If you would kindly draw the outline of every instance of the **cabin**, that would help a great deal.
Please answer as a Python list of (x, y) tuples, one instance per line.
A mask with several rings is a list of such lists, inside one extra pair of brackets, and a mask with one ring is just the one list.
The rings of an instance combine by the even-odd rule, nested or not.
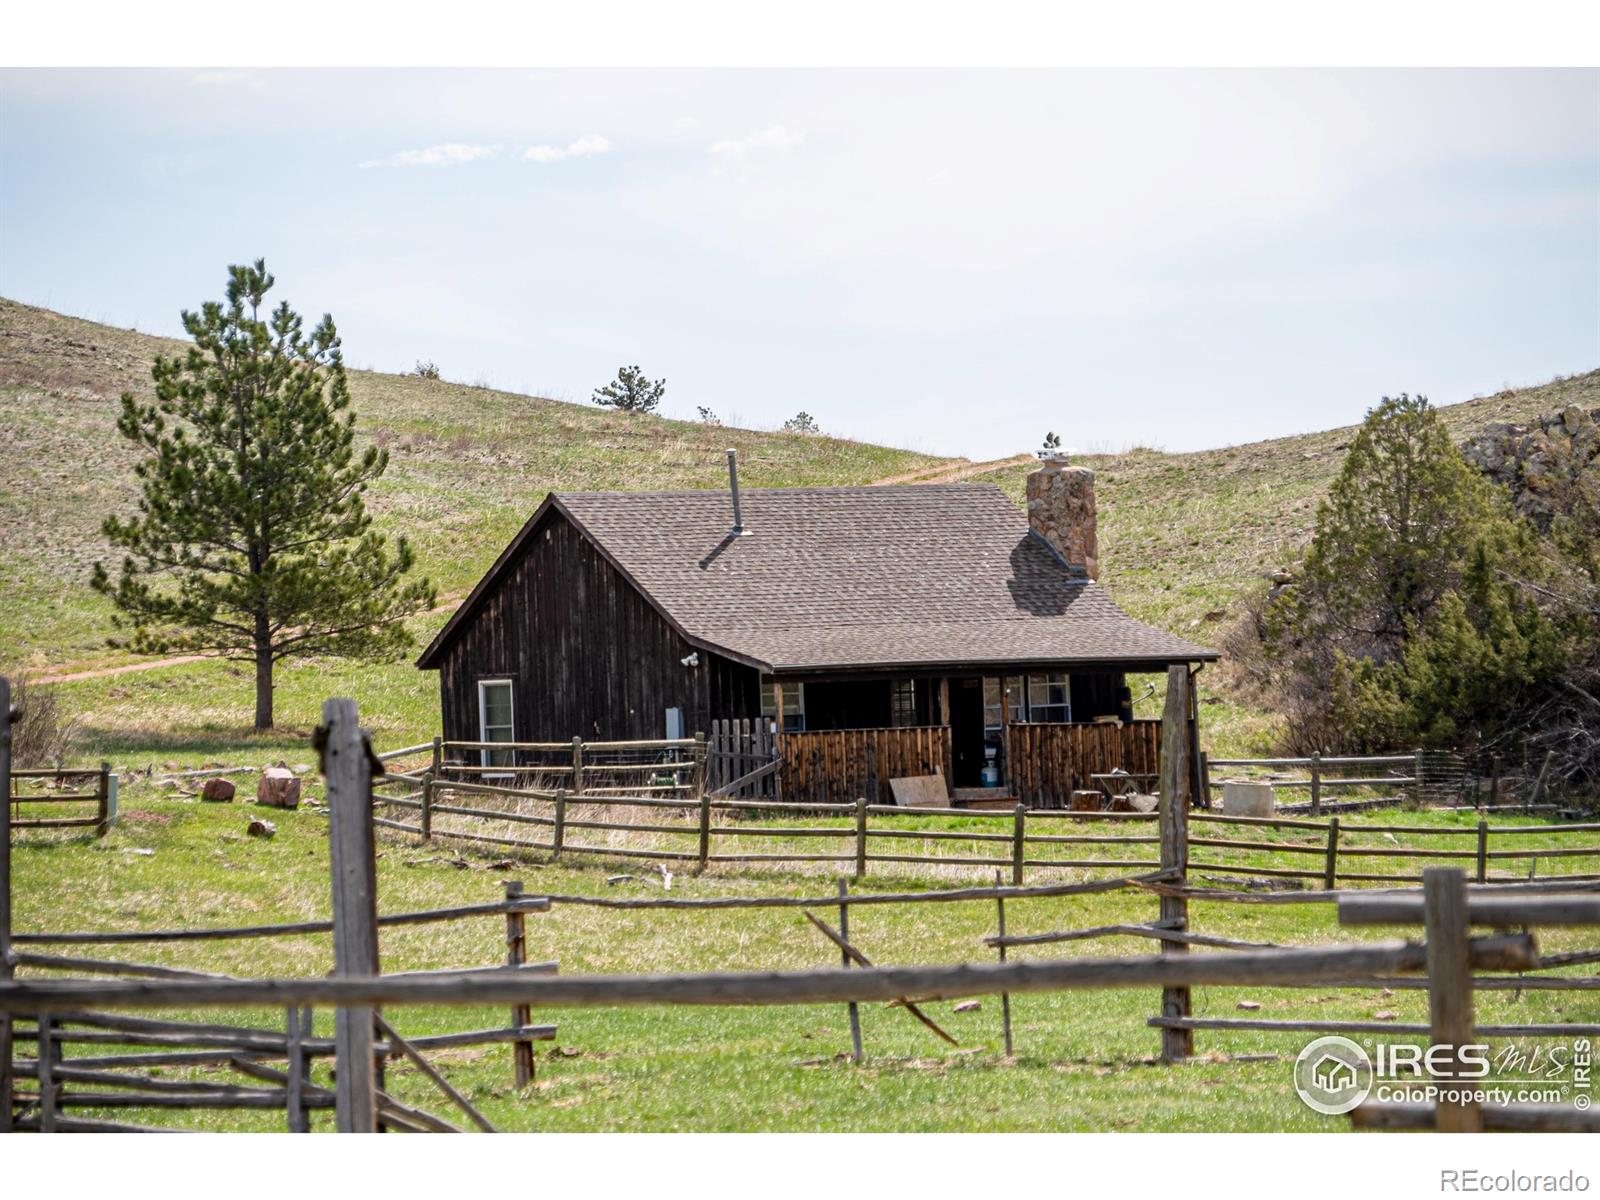
[[(713, 736), (712, 781), (719, 757), (747, 765), (751, 744), (777, 759), (775, 795), (818, 802), (894, 802), (896, 779), (933, 776), (953, 803), (1059, 806), (1112, 770), (1154, 776), (1159, 722), (1135, 720), (1128, 676), (1214, 660), (1216, 653), (1127, 616), (1100, 585), (1093, 471), (1047, 459), (1028, 476), (1026, 515), (990, 483), (738, 490), (737, 463), (729, 450), (729, 490), (550, 493), (419, 658), (419, 668), (438, 671), (445, 741), (477, 743), (485, 764), (510, 760), (492, 744)], [(738, 738), (743, 760), (726, 751)]]

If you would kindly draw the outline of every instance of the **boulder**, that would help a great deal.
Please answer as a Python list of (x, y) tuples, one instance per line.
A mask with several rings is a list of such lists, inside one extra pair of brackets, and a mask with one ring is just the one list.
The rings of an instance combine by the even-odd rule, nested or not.
[(286, 767), (268, 767), (263, 770), (257, 789), (257, 803), (265, 806), (287, 809), (297, 809), (300, 801), (301, 781)]
[(235, 784), (227, 779), (217, 777), (206, 780), (201, 791), (201, 799), (206, 802), (219, 803), (228, 803), (234, 800), (236, 792)]

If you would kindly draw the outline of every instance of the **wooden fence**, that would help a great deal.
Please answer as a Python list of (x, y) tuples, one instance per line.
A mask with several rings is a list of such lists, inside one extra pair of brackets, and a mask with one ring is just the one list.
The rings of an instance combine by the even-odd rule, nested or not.
[(748, 720), (714, 720), (707, 746), (706, 788), (718, 795), (727, 795), (750, 799), (777, 799), (780, 763), (777, 750), (777, 737), (766, 719)]
[(688, 738), (622, 741), (586, 741), (579, 736), (564, 742), (481, 742), (438, 739), (384, 756), (385, 761), (431, 752), (430, 770), (437, 778), (489, 781), (523, 787), (561, 789), (572, 795), (638, 794), (696, 796), (705, 788), (706, 744), (703, 734)]
[(777, 736), (777, 754), (781, 761), (781, 796), (785, 801), (813, 806), (839, 802), (840, 797), (866, 797), (871, 804), (893, 804), (890, 779), (941, 773), (946, 781), (953, 779), (951, 730), (948, 726), (908, 727), (789, 732)]
[[(1470, 976), (1476, 970), (1526, 971), (1543, 965), (1533, 936), (1525, 932), (1471, 938), (1466, 927), (1600, 923), (1600, 896), (1472, 896), (1459, 872), (1430, 868), (1421, 897), (1375, 896), (1349, 922), (1424, 920), (1429, 941), (1304, 948), (1227, 943), (1228, 953), (1190, 955), (1190, 944), (1209, 942), (1187, 932), (1187, 907), (1197, 890), (1187, 886), (1190, 759), (1187, 676), (1169, 675), (1157, 870), (1147, 875), (1025, 889), (985, 888), (933, 893), (823, 898), (734, 897), (712, 900), (508, 896), (494, 905), (381, 918), (376, 915), (371, 779), (374, 760), (350, 701), (329, 701), (318, 739), (329, 796), (334, 902), (332, 921), (238, 930), (177, 930), (124, 933), (10, 935), (9, 842), (0, 839), (0, 955), (7, 977), (0, 980), (0, 1089), (9, 1123), (15, 1098), (25, 1106), (20, 1126), (45, 1131), (113, 1127), (113, 1123), (74, 1121), (62, 1114), (77, 1100), (90, 1107), (113, 1107), (112, 1093), (74, 1092), (70, 1084), (101, 1085), (105, 1064), (61, 1059), (63, 1040), (172, 1047), (157, 1038), (186, 1037), (188, 1051), (232, 1050), (228, 1062), (269, 1089), (254, 1084), (203, 1086), (145, 1076), (140, 1107), (279, 1107), (303, 1122), (306, 1108), (333, 1104), (340, 1131), (370, 1130), (382, 1123), (421, 1131), (450, 1125), (386, 1096), (376, 1064), (392, 1053), (404, 1054), (481, 1129), (493, 1128), (422, 1056), (423, 1042), (402, 1038), (376, 1010), (382, 1005), (509, 1005), (513, 1012), (512, 1040), (532, 1038), (525, 1014), (534, 1008), (634, 1005), (748, 1005), (893, 1002), (932, 1027), (915, 1001), (998, 994), (1008, 1015), (1011, 995), (1070, 989), (1160, 987), (1163, 1058), (1186, 1057), (1195, 1024), (1187, 1002), (1193, 986), (1335, 986), (1335, 981), (1424, 975), (1433, 1014), (1429, 1034), (1440, 1044), (1473, 1034), (1471, 1008), (1451, 998), (1483, 982)], [(474, 915), (491, 907), (507, 915), (510, 953), (522, 944), (509, 920), (555, 902), (637, 907), (838, 906), (839, 928), (806, 914), (850, 965), (822, 970), (559, 978), (513, 963), (510, 968), (379, 975), (376, 947), (379, 926)], [(874, 966), (848, 938), (847, 909), (854, 904), (1080, 894), (1132, 886), (1152, 889), (1159, 903), (1160, 956), (889, 968)], [(336, 935), (333, 978), (259, 980), (207, 977), (156, 967), (133, 979), (12, 980), (13, 944), (192, 939), (314, 930)], [(108, 1010), (208, 1006), (272, 1007), (285, 1011), (285, 1034), (228, 1026), (170, 1031)], [(314, 1004), (336, 1008), (336, 1035), (330, 1043), (312, 1038), (303, 1009)], [(308, 1058), (330, 1051), (337, 1060), (334, 1091), (309, 1084)], [(34, 1059), (13, 1073), (13, 1021), (33, 1016), (33, 1028), (16, 1031), (39, 1046)], [(1592, 1128), (1600, 1123), (1586, 1114), (1540, 1114), (1546, 1128)], [(0, 679), (0, 785), (7, 773), (6, 686)], [(1001, 908), (996, 949), (1048, 939), (1007, 936)], [(11, 1096), (12, 1074), (36, 1081), (34, 1093)], [(1434, 1118), (1442, 1128), (1470, 1128), (1441, 1108)], [(1018, 879), (1026, 841), (1020, 832), (1011, 844)], [(1099, 930), (1053, 935), (1056, 940), (1104, 934)], [(284, 1072), (260, 1064), (260, 1056), (286, 1062)], [(674, 801), (639, 797), (631, 801), (670, 806)], [(1482, 1124), (1493, 1128), (1500, 1115), (1483, 1112)], [(369, 947), (364, 964), (351, 953)]]
[(1093, 776), (1122, 771), (1144, 781), (1146, 791), (1160, 771), (1161, 721), (1137, 720), (1125, 725), (1097, 724), (1009, 724), (1007, 731), (1007, 779), (1012, 794), (1021, 802), (1035, 808), (1065, 807), (1075, 791), (1099, 790)]
[[(519, 848), (558, 859), (565, 855), (681, 862), (702, 870), (714, 864), (833, 865), (861, 879), (878, 863), (1006, 871), (1017, 885), (1031, 873), (1063, 869), (1132, 872), (1156, 868), (1159, 814), (1036, 810), (907, 809), (895, 805), (743, 800), (706, 794), (691, 803), (658, 797), (586, 796), (434, 780), (423, 774), (394, 774), (382, 781), (374, 800), (391, 814), (378, 818), (379, 825), (423, 839), (440, 838)], [(1476, 882), (1512, 882), (1541, 867), (1544, 880), (1577, 882), (1600, 879), (1600, 822), (1517, 826), (1480, 820), (1471, 828), (1362, 822), (1337, 815), (1324, 819), (1232, 816), (1192, 810), (1184, 829), (1190, 871), (1273, 880), (1332, 889), (1344, 884), (1420, 883), (1420, 873), (1373, 869), (1391, 863), (1469, 861)], [(1439, 848), (1414, 844), (1423, 837), (1461, 844)], [(929, 826), (932, 818), (960, 818), (960, 825)], [(593, 834), (619, 835), (628, 840), (607, 844)], [(1588, 870), (1560, 870), (1573, 860)]]
[[(7, 794), (11, 810), (10, 829), (65, 828), (93, 828), (97, 837), (103, 837), (115, 821), (117, 781), (108, 762), (92, 768), (11, 768)], [(67, 810), (57, 809), (55, 805), (72, 805)], [(64, 811), (70, 815), (44, 815)], [(53, 806), (45, 810), (35, 806)]]

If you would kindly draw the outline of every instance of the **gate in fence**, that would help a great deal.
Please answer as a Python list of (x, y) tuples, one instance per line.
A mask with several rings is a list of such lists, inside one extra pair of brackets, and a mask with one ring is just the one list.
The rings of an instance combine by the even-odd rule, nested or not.
[(706, 787), (713, 794), (745, 799), (775, 799), (779, 797), (778, 779), (780, 766), (775, 735), (767, 719), (714, 720), (707, 745)]

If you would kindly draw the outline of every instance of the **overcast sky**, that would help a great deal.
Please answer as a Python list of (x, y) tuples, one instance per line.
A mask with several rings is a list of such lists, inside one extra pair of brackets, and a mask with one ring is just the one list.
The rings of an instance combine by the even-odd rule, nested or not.
[(281, 295), (306, 313), (335, 315), (350, 364), (395, 372), (434, 359), (447, 378), (580, 401), (627, 363), (669, 380), (663, 411), (690, 418), (704, 404), (730, 422), (769, 427), (804, 408), (829, 432), (948, 454), (990, 457), (1034, 449), (1051, 429), (1071, 448), (1207, 447), (1347, 423), (1388, 392), (1424, 392), (1440, 403), (1600, 366), (1600, 71), (1356, 71), (268, 72), (186, 71), (0, 73), (0, 294), (95, 319), (178, 335), (180, 310), (222, 295), (226, 264), (266, 256)]

